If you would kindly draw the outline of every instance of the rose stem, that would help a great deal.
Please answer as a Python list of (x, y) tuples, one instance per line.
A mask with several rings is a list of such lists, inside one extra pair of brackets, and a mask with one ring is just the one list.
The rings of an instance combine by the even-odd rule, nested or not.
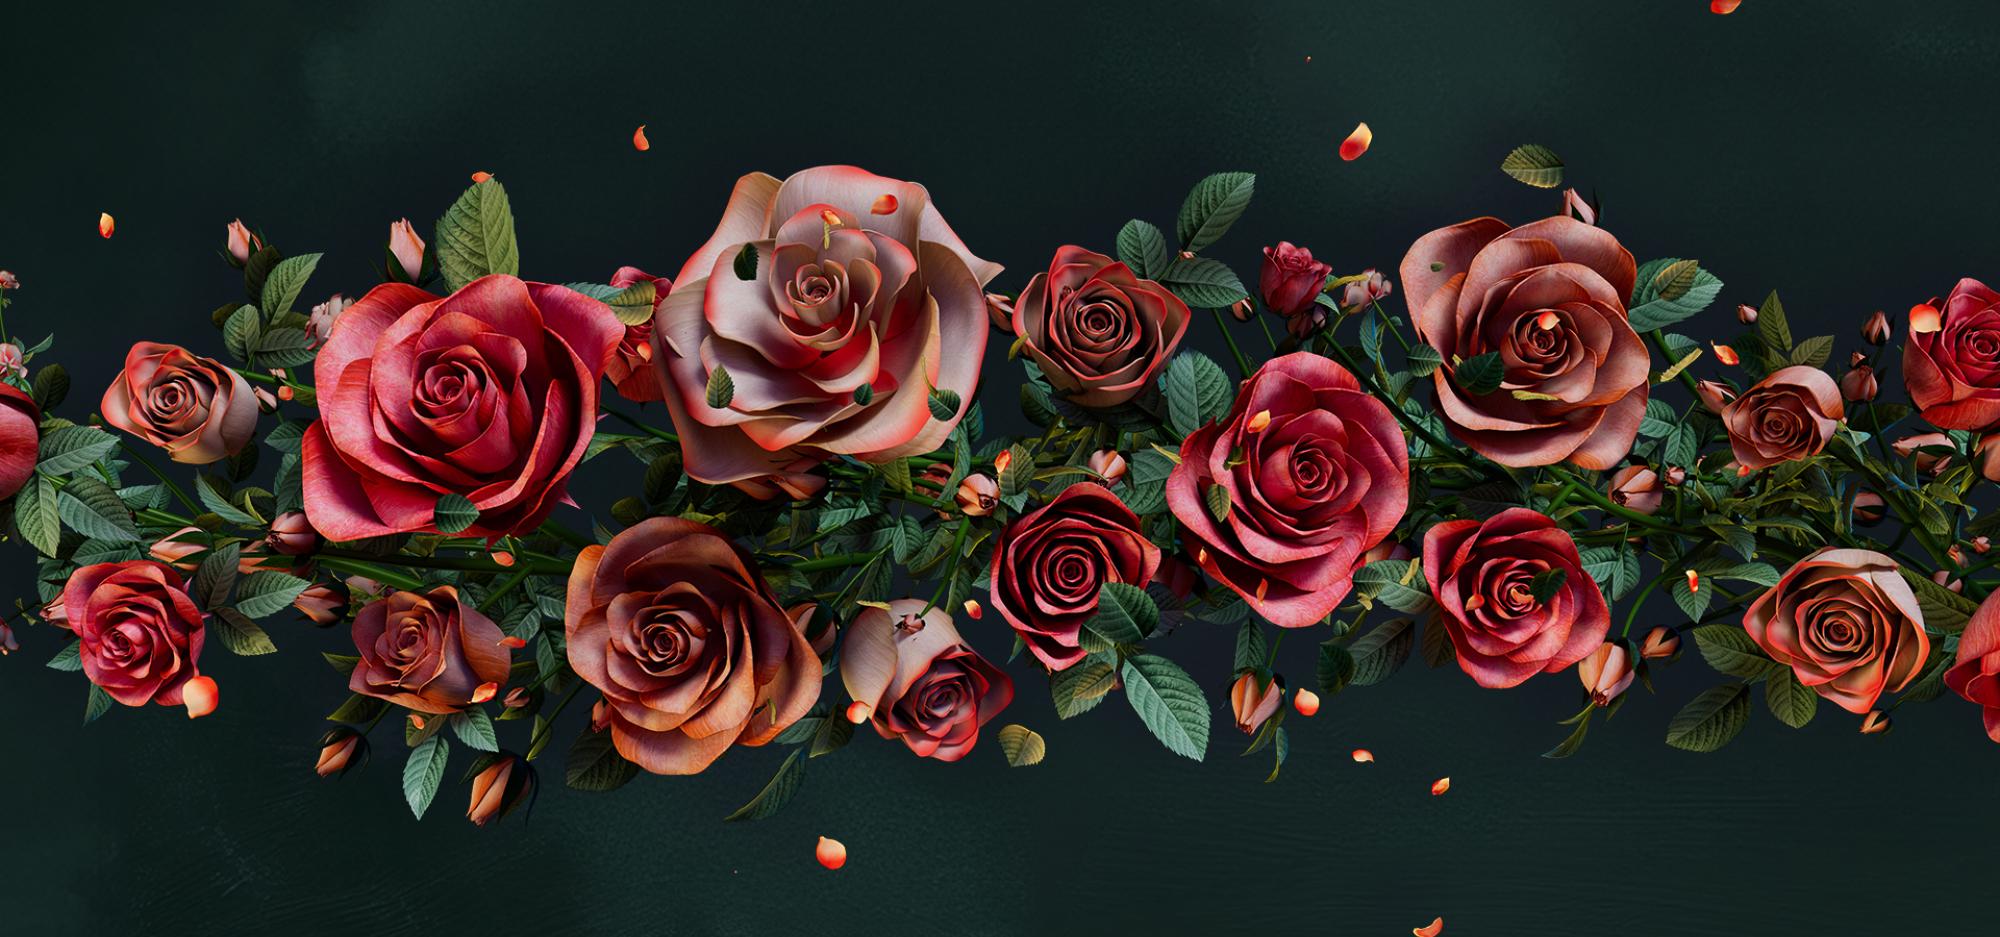
[(192, 498), (170, 477), (148, 459), (126, 440), (121, 438), (119, 444), (124, 451), (163, 483), (188, 510), (198, 514), (202, 510)]
[(531, 735), (527, 749), (526, 760), (533, 760), (539, 755), (545, 738), (552, 730), (556, 719), (583, 687), (588, 684), (579, 678), (554, 707), (543, 719), (540, 725)]
[(1254, 370), (1250, 365), (1248, 360), (1238, 345), (1233, 335), (1228, 327), (1227, 322), (1221, 309), (1210, 309), (1215, 321), (1236, 361), (1241, 377), (1247, 379)]
[(618, 409), (601, 403), (599, 408), (603, 413), (612, 416), (641, 431), (659, 440), (678, 444), (680, 440), (676, 435), (649, 425)]

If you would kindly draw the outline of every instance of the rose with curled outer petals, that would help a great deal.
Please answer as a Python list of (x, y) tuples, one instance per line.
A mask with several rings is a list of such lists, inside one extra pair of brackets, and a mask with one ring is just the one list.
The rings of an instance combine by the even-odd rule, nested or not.
[[(741, 177), (715, 233), (683, 266), (654, 320), (654, 357), (690, 477), (713, 484), (802, 473), (801, 468), (841, 455), (882, 463), (937, 448), (971, 404), (988, 335), (985, 285), (1001, 268), (972, 255), (938, 213), (924, 187), (845, 166), (811, 168), (784, 180), (760, 173)], [(936, 419), (929, 407), (933, 389), (957, 394), (961, 405), (945, 420)], [(734, 391), (720, 408), (708, 404), (708, 387), (717, 372), (726, 372)], [(746, 244), (755, 251), (756, 272), (747, 280), (736, 272)]]
[(123, 370), (102, 396), (101, 411), (107, 423), (165, 449), (173, 461), (205, 465), (235, 454), (249, 443), (255, 431), (259, 408), (247, 381), (224, 363), (198, 357), (178, 346), (140, 341), (129, 350)]
[(1962, 635), (1954, 664), (1944, 675), (1945, 685), (1963, 698), (1981, 707), (1984, 727), (1990, 739), (2000, 743), (2000, 598), (1988, 597), (1971, 617)]
[(1265, 306), (1280, 316), (1288, 319), (1312, 309), (1332, 270), (1330, 266), (1314, 259), (1310, 250), (1282, 241), (1274, 247), (1264, 247), (1259, 279), (1259, 292)]
[(1916, 679), (1930, 651), (1919, 602), (1892, 558), (1874, 551), (1828, 547), (1801, 559), (1747, 609), (1743, 622), (1746, 632), (1772, 659), (1791, 668), (1800, 682), (1840, 707), (1856, 714), (1866, 713), (1885, 692), (1899, 691)]
[[(1944, 429), (1985, 430), (2000, 427), (2000, 295), (1976, 279), (1961, 279), (1941, 307), (1938, 329), (1923, 332), (1912, 326), (1904, 351), (1903, 368), (1910, 397), (1927, 421)], [(1887, 335), (1886, 323), (1880, 332)]]
[[(644, 323), (624, 326), (624, 334), (606, 368), (606, 376), (614, 385), (619, 395), (629, 401), (640, 403), (663, 400), (665, 395), (658, 374), (652, 366), (654, 354), (652, 343), (653, 323), (650, 319)], [(667, 277), (657, 277), (635, 267), (626, 266), (617, 269), (608, 284), (622, 290), (643, 281), (651, 281), (656, 291), (654, 308), (656, 313), (671, 291), (672, 283)]]
[(41, 412), (31, 396), (10, 384), (0, 383), (0, 501), (11, 497), (19, 491), (31, 477), (39, 456), (39, 424)]
[(1104, 255), (1074, 246), (1059, 247), (1046, 273), (1038, 273), (1023, 290), (1014, 307), (1013, 330), (1021, 339), (1021, 353), (1036, 363), (1053, 387), (1079, 406), (1108, 407), (1124, 403), (1152, 384), (1182, 339), (1191, 314), (1185, 303), (1157, 282), (1139, 278), (1128, 266)]
[(960, 760), (974, 748), (981, 728), (1009, 705), (1015, 693), (1011, 678), (963, 641), (949, 614), (934, 608), (925, 613), (926, 601), (908, 599), (891, 602), (887, 610), (867, 606), (855, 618), (844, 639), (839, 673), (851, 697), (870, 708), (869, 722), (884, 739), (900, 739), (915, 754), (948, 762)]
[[(1409, 485), (1408, 448), (1397, 421), (1382, 402), (1362, 391), (1356, 378), (1338, 363), (1301, 351), (1267, 362), (1241, 386), (1229, 415), (1185, 438), (1166, 487), (1166, 500), (1200, 569), (1241, 595), (1259, 615), (1281, 627), (1306, 627), (1321, 620), (1345, 599), (1362, 556), (1392, 533), (1407, 508)], [(1220, 521), (1209, 506), (1209, 489), (1220, 486), (1229, 495), (1229, 510)]]
[(991, 571), (991, 603), (1037, 658), (1052, 670), (1064, 670), (1087, 656), (1081, 645), (1081, 628), (1097, 611), (1104, 585), (1117, 582), (1145, 589), (1160, 566), (1161, 551), (1141, 533), (1139, 519), (1118, 497), (1099, 484), (1084, 481), (1067, 487), (1048, 504), (1009, 523), (994, 550)]
[[(1488, 459), (1510, 467), (1540, 466), (1567, 460), (1587, 469), (1607, 470), (1630, 451), (1648, 402), (1649, 354), (1627, 319), (1626, 300), (1632, 293), (1637, 270), (1632, 257), (1610, 233), (1567, 217), (1552, 217), (1514, 229), (1494, 218), (1476, 219), (1427, 233), (1414, 244), (1400, 266), (1400, 275), (1417, 332), (1446, 362), (1433, 375), (1439, 412), (1454, 436)], [(1499, 390), (1476, 396), (1457, 384), (1457, 362), (1497, 352), (1505, 368)]]
[(351, 626), (351, 636), (360, 660), (351, 673), (349, 689), (355, 693), (375, 697), (419, 712), (437, 714), (455, 713), (472, 704), (475, 692), (481, 685), (506, 683), (511, 662), (508, 650), (501, 643), (505, 635), (495, 623), (474, 608), (461, 602), (454, 586), (439, 586), (425, 593), (401, 591), (359, 609)]
[(1776, 370), (1725, 406), (1721, 415), (1738, 465), (1754, 470), (1812, 456), (1825, 449), (1845, 415), (1839, 387), (1827, 373), (1813, 367), (1791, 366)]
[[(1438, 524), (1425, 533), (1422, 568), (1439, 609), (1436, 621), (1446, 630), (1461, 668), (1484, 688), (1512, 688), (1538, 673), (1556, 673), (1586, 658), (1602, 644), (1609, 627), (1609, 610), (1596, 583), (1584, 571), (1573, 539), (1545, 515), (1523, 508), (1510, 508), (1485, 521), (1457, 520)], [(1544, 599), (1537, 601), (1531, 589), (1538, 575), (1561, 569), (1565, 581)]]
[(71, 574), (60, 597), (64, 624), (78, 636), (81, 667), (90, 681), (125, 706), (140, 706), (150, 702), (171, 706), (182, 705), (184, 685), (199, 674), (197, 665), (205, 639), (205, 615), (186, 593), (182, 576), (170, 567), (147, 559), (83, 566)]
[(566, 496), (567, 477), (584, 455), (595, 428), (600, 380), (624, 330), (605, 304), (562, 287), (491, 274), (442, 299), (407, 284), (381, 284), (342, 312), (316, 358), (315, 375), (320, 418), (305, 432), (301, 450), (306, 513), (313, 526), (329, 540), (344, 541), (405, 532), (434, 532), (435, 505), (443, 494), (461, 494), (479, 510), (478, 520), (459, 535), (494, 538), (535, 529)]
[(821, 663), (807, 639), (758, 574), (749, 555), (713, 527), (677, 518), (650, 518), (620, 533), (607, 545), (585, 547), (577, 557), (569, 581), (566, 610), (569, 662), (579, 676), (603, 692), (609, 730), (619, 754), (655, 774), (693, 774), (701, 771), (735, 744), (757, 746), (770, 741), (809, 710), (820, 693)]

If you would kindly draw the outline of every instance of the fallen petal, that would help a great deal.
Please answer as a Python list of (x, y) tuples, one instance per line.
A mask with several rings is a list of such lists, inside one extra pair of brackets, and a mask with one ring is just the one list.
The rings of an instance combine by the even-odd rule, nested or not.
[(1312, 691), (1301, 688), (1295, 692), (1293, 700), (1295, 709), (1301, 716), (1310, 717), (1316, 714), (1319, 710), (1321, 701), (1319, 696)]
[(1740, 355), (1730, 346), (1712, 342), (1716, 359), (1725, 365), (1734, 366), (1740, 364)]
[[(1923, 303), (1912, 307), (1909, 314), (1911, 323), (1910, 328), (1913, 333), (1930, 333), (1939, 331), (1941, 327), (1941, 314), (1933, 303)], [(108, 228), (105, 236), (109, 237)]]
[(825, 868), (829, 870), (837, 870), (843, 866), (847, 857), (846, 847), (840, 841), (823, 836), (818, 838), (815, 853), (817, 861)]
[(108, 213), (101, 213), (98, 228), (99, 232), (102, 237), (107, 239), (113, 236), (115, 229), (115, 219)]
[(492, 700), (498, 693), (499, 683), (489, 681), (476, 687), (471, 697), (471, 702), (477, 704)]
[(508, 635), (502, 638), (498, 643), (503, 646), (513, 649), (520, 649), (526, 646), (526, 640), (520, 637)]
[(1359, 763), (1371, 763), (1375, 762), (1375, 757), (1370, 749), (1354, 749), (1351, 756), (1354, 762)]
[(1451, 779), (1448, 777), (1443, 777), (1435, 781), (1431, 786), (1431, 792), (1433, 796), (1440, 796), (1448, 792), (1451, 786)]
[(479, 183), (483, 183), (493, 178), (489, 172), (481, 171), (477, 171), (471, 174), (471, 179), (475, 184)]
[(1720, 15), (1727, 15), (1734, 12), (1740, 5), (1741, 0), (1711, 0), (1710, 5), (1711, 12)]
[(1443, 919), (1439, 917), (1434, 919), (1432, 923), (1423, 927), (1413, 928), (1412, 933), (1416, 937), (1439, 937), (1443, 931)]
[(218, 706), (219, 696), (217, 683), (212, 677), (198, 676), (189, 680), (183, 687), (183, 698), (189, 719), (201, 718), (214, 712)]
[(644, 152), (650, 149), (650, 144), (645, 133), (645, 125), (641, 124), (634, 132), (632, 139), (633, 145), (636, 151)]
[(849, 721), (856, 724), (864, 723), (872, 716), (872, 705), (862, 701), (854, 701), (847, 707), (846, 714)]
[(980, 603), (975, 599), (967, 598), (963, 606), (965, 614), (972, 619), (977, 620), (983, 618), (983, 609)]
[(1355, 160), (1367, 151), (1372, 142), (1372, 131), (1365, 122), (1360, 122), (1357, 126), (1343, 142), (1340, 147), (1339, 154), (1342, 160), (1347, 161)]
[(1685, 571), (1689, 594), (1697, 594), (1700, 586), (1700, 577), (1698, 571), (1691, 569)]

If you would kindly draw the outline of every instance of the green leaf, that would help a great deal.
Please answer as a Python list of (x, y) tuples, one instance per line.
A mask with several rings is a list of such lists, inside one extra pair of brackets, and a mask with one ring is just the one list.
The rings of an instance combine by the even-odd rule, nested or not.
[(1477, 396), (1489, 394), (1499, 389), (1505, 377), (1505, 365), (1498, 352), (1489, 352), (1459, 362), (1453, 370), (1454, 383), (1467, 393)]
[[(1690, 318), (1708, 307), (1720, 293), (1723, 283), (1709, 272), (1696, 266), (1691, 280), (1684, 291), (1671, 297), (1661, 295), (1660, 288), (1664, 286), (1676, 286), (1684, 276), (1685, 265), (1696, 263), (1675, 258), (1665, 258), (1649, 261), (1637, 269), (1635, 292), (1627, 318), (1634, 331), (1645, 332), (1665, 328)], [(1663, 274), (1670, 270), (1677, 270), (1663, 279)], [(1685, 357), (1685, 352), (1674, 357)]]
[(1255, 175), (1245, 172), (1224, 172), (1210, 175), (1196, 184), (1185, 199), (1177, 219), (1177, 234), (1184, 250), (1199, 251), (1215, 243), (1246, 210), (1254, 192)]
[(259, 367), (282, 368), (298, 367), (313, 362), (317, 352), (310, 347), (310, 338), (303, 329), (290, 327), (277, 327), (266, 331), (259, 339), (256, 346), (256, 360)]
[(455, 534), (465, 530), (477, 522), (480, 511), (469, 499), (453, 491), (438, 498), (434, 510), (433, 525), (440, 534)]
[(1404, 665), (1414, 645), (1414, 633), (1411, 628), (1412, 620), (1407, 618), (1397, 618), (1384, 623), (1354, 641), (1351, 648), (1355, 664), (1354, 683), (1367, 687), (1381, 683)]
[(208, 628), (230, 652), (239, 656), (256, 656), (274, 653), (278, 650), (274, 643), (261, 627), (237, 610), (229, 607), (214, 608)]
[(1218, 523), (1227, 521), (1231, 512), (1232, 500), (1227, 488), (1221, 485), (1210, 485), (1204, 493), (1204, 500), (1209, 513)]
[(1554, 188), (1562, 183), (1564, 166), (1560, 158), (1547, 147), (1535, 144), (1527, 144), (1515, 148), (1502, 160), (1501, 169), (1514, 179), (1538, 188)]
[(65, 400), (71, 387), (71, 379), (65, 368), (59, 364), (48, 364), (36, 370), (31, 381), (32, 397), (45, 413), (53, 409)]
[(241, 549), (240, 544), (232, 542), (209, 550), (196, 570), (190, 590), (190, 595), (202, 609), (212, 610), (225, 605), (230, 591), (238, 580)]
[(1809, 338), (1797, 344), (1792, 351), (1790, 359), (1791, 364), (1823, 369), (1831, 357), (1835, 342), (1833, 336), (1823, 335)]
[(1765, 656), (1750, 636), (1740, 626), (1723, 624), (1710, 624), (1693, 628), (1691, 633), (1702, 656), (1712, 668), (1722, 673), (1747, 679), (1761, 679), (1773, 674), (1788, 671), (1785, 666)]
[(1116, 671), (1111, 664), (1101, 661), (1089, 660), (1051, 675), (1052, 699), (1059, 717), (1066, 720), (1095, 708), (1104, 700), (1117, 683)]
[(1749, 706), (1747, 687), (1741, 684), (1730, 684), (1711, 688), (1698, 695), (1672, 719), (1666, 735), (1667, 744), (1680, 749), (1697, 752), (1712, 752), (1726, 744), (1740, 732), (1747, 721)]
[(739, 280), (746, 281), (751, 281), (756, 279), (759, 266), (759, 252), (754, 243), (745, 242), (733, 260), (732, 267), (733, 271)]
[(1416, 613), (1428, 610), (1432, 604), (1429, 588), (1416, 560), (1388, 559), (1370, 563), (1355, 572), (1353, 579), (1354, 587), (1358, 595), (1387, 605), (1399, 611)]
[(237, 590), (236, 609), (248, 618), (261, 618), (266, 617), (290, 605), (311, 584), (306, 580), (287, 573), (272, 570), (265, 570), (252, 573), (242, 579)]
[(1248, 618), (1240, 626), (1235, 643), (1234, 668), (1238, 671), (1252, 670), (1263, 667), (1270, 655), (1268, 644), (1260, 624), (1255, 618)]
[(451, 716), (450, 725), (454, 733), (464, 744), (476, 750), (487, 752), (499, 752), (497, 734), (492, 719), (484, 709), (472, 707)]
[(1186, 305), (1197, 308), (1225, 308), (1248, 297), (1247, 291), (1235, 273), (1222, 263), (1208, 258), (1195, 257), (1177, 259), (1171, 262), (1158, 279), (1175, 293)]
[[(1016, 444), (1009, 447), (1009, 465), (997, 480), (999, 484), (1001, 499), (1011, 502), (1019, 501), (1027, 495), (1034, 476), (1035, 464), (1033, 453), (1024, 446)], [(945, 492), (944, 496), (949, 498), (954, 496), (952, 492)]]
[(1165, 272), (1171, 258), (1164, 235), (1157, 226), (1134, 218), (1122, 227), (1116, 238), (1116, 253), (1121, 262), (1125, 263), (1139, 278), (1156, 279)]
[(59, 515), (67, 526), (89, 538), (121, 543), (137, 541), (139, 537), (131, 511), (111, 488), (89, 476), (79, 476), (71, 479), (60, 492), (57, 505)]
[(719, 362), (708, 376), (705, 391), (705, 399), (708, 406), (714, 409), (722, 409), (728, 407), (733, 398), (734, 388), (733, 380), (725, 367)]
[(1810, 688), (1804, 686), (1790, 670), (1771, 673), (1765, 680), (1765, 698), (1771, 713), (1783, 723), (1793, 728), (1802, 728), (1813, 719), (1819, 700), (1818, 694)]
[(1338, 694), (1353, 682), (1356, 672), (1356, 663), (1347, 648), (1330, 640), (1319, 645), (1316, 671), (1317, 681), (1322, 693), (1331, 696)]
[(1760, 307), (1756, 328), (1760, 341), (1768, 355), (1779, 359), (1787, 355), (1792, 351), (1793, 340), (1784, 308), (1775, 290), (1769, 294)]
[(1656, 298), (1669, 301), (1680, 299), (1690, 291), (1695, 284), (1700, 267), (1697, 260), (1674, 260), (1658, 270), (1646, 287)]
[(726, 821), (761, 820), (774, 815), (790, 801), (802, 784), (808, 756), (804, 750), (794, 749), (786, 758), (770, 781), (753, 799), (725, 818)]
[(437, 223), (435, 233), (436, 252), (439, 268), (450, 290), (456, 291), (477, 278), (492, 274), (519, 275), (519, 256), (511, 207), (505, 189), (498, 180), (490, 179), (469, 186)]
[(72, 640), (44, 665), (51, 669), (64, 672), (75, 672), (81, 670), (81, 640)]
[(1220, 366), (1206, 356), (1195, 352), (1188, 352), (1175, 357), (1169, 365), (1165, 378), (1165, 394), (1168, 406), (1168, 423), (1183, 438), (1208, 423), (1228, 413), (1234, 386)]
[(1904, 567), (1899, 570), (1914, 592), (1926, 627), (1944, 634), (1953, 634), (1963, 631), (1971, 615), (1979, 607), (1974, 601), (1939, 584), (1917, 571)]
[(330, 666), (343, 676), (350, 675), (360, 662), (360, 658), (355, 655), (345, 655), (328, 652), (322, 652), (323, 659), (327, 661)]
[(292, 309), (304, 287), (323, 255), (318, 252), (284, 258), (272, 267), (263, 285), (259, 302), (264, 314), (274, 320)]
[(1587, 710), (1583, 718), (1576, 720), (1575, 726), (1569, 735), (1556, 746), (1547, 752), (1543, 753), (1542, 757), (1552, 759), (1568, 758), (1579, 750), (1585, 740), (1591, 720), (1592, 711)]
[(1442, 365), (1443, 359), (1441, 353), (1428, 344), (1417, 344), (1412, 346), (1407, 355), (1407, 365), (1411, 374), (1417, 377), (1429, 377)]
[(941, 422), (950, 422), (958, 418), (962, 400), (961, 396), (954, 390), (939, 388), (932, 390), (928, 397), (928, 407), (933, 418)]
[(111, 709), (115, 702), (109, 693), (93, 683), (89, 688), (84, 717), (84, 725), (93, 722)]
[(351, 694), (345, 701), (325, 718), (329, 721), (358, 725), (368, 723), (389, 705), (379, 698), (357, 694)]
[(103, 430), (88, 426), (68, 426), (49, 433), (40, 440), (37, 470), (49, 476), (58, 478), (70, 475), (97, 462), (118, 446), (118, 439)]
[(1010, 724), (1001, 728), (996, 734), (996, 739), (1010, 767), (1032, 766), (1042, 762), (1046, 754), (1046, 742), (1040, 734), (1019, 724)]
[(859, 384), (853, 392), (853, 400), (859, 406), (866, 407), (872, 402), (874, 394), (872, 385), (866, 384)]
[(261, 520), (238, 507), (223, 496), (213, 480), (207, 474), (196, 477), (196, 493), (205, 508), (230, 523), (240, 526), (261, 526)]
[(61, 527), (57, 489), (49, 478), (38, 473), (16, 494), (14, 505), (15, 524), (25, 539), (43, 555), (53, 557), (60, 549)]
[(565, 765), (565, 784), (573, 789), (598, 792), (615, 790), (634, 779), (640, 771), (639, 766), (625, 759), (616, 750), (609, 730), (597, 732), (586, 731), (577, 738), (569, 751)]
[(408, 755), (403, 774), (403, 791), (414, 816), (421, 819), (434, 798), (444, 776), (449, 756), (448, 744), (441, 735), (432, 735), (416, 746)]
[(1197, 761), (1202, 761), (1208, 743), (1210, 727), (1209, 705), (1197, 683), (1180, 667), (1167, 659), (1149, 654), (1137, 654), (1125, 660), (1122, 669), (1127, 700), (1148, 729), (1172, 752)]
[(1567, 583), (1567, 571), (1560, 567), (1553, 567), (1537, 574), (1530, 580), (1528, 588), (1531, 598), (1537, 603), (1545, 603)]
[(242, 360), (248, 360), (262, 334), (262, 320), (260, 312), (255, 306), (246, 305), (237, 308), (224, 323), (223, 332), (225, 348), (235, 357)]
[(651, 279), (643, 279), (629, 286), (621, 288), (609, 285), (586, 283), (574, 283), (564, 284), (567, 288), (603, 302), (610, 307), (621, 323), (628, 326), (642, 325), (652, 321), (655, 305), (659, 297), (658, 290)]
[(1159, 617), (1158, 605), (1143, 589), (1121, 582), (1106, 583), (1099, 594), (1097, 611), (1086, 623), (1086, 628), (1113, 644), (1134, 645), (1143, 640), (1157, 628)]

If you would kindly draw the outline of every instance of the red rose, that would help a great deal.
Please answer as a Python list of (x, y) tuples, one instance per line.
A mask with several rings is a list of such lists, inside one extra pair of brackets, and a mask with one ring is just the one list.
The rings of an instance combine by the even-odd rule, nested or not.
[[(938, 213), (924, 187), (844, 166), (810, 168), (782, 181), (761, 173), (741, 177), (714, 235), (684, 266), (654, 320), (655, 359), (690, 477), (714, 484), (801, 473), (839, 454), (877, 463), (929, 451), (942, 442), (972, 402), (989, 329), (983, 286), (1000, 267), (973, 256)], [(932, 413), (933, 390), (957, 394), (958, 404), (945, 420)], [(724, 375), (733, 390), (719, 407), (710, 405), (709, 386), (722, 384)], [(747, 279), (737, 269), (753, 259), (755, 269)]]
[(1266, 307), (1288, 320), (1312, 309), (1332, 269), (1329, 265), (1315, 260), (1310, 250), (1298, 247), (1288, 242), (1280, 242), (1277, 246), (1264, 248), (1259, 281), (1259, 292)]
[(10, 384), (0, 382), (0, 501), (11, 497), (21, 489), (31, 477), (38, 460), (40, 411), (31, 396)]
[(443, 494), (461, 494), (479, 508), (479, 519), (462, 535), (495, 537), (533, 530), (565, 496), (568, 475), (581, 459), (594, 432), (600, 379), (624, 329), (606, 305), (565, 288), (498, 275), (480, 278), (442, 299), (403, 283), (378, 286), (343, 312), (314, 364), (320, 418), (305, 432), (302, 448), (305, 506), (312, 525), (330, 540), (344, 541), (403, 532), (434, 532), (435, 504)]
[(197, 666), (205, 638), (204, 614), (186, 592), (180, 574), (167, 565), (146, 559), (84, 566), (71, 573), (61, 596), (65, 624), (77, 635), (82, 668), (88, 679), (124, 706), (141, 706), (150, 701), (171, 706), (182, 705), (185, 684), (199, 675)]
[[(1433, 231), (1416, 241), (1399, 270), (1416, 330), (1446, 362), (1433, 375), (1440, 415), (1455, 436), (1487, 458), (1510, 467), (1539, 466), (1567, 460), (1587, 469), (1608, 470), (1630, 451), (1646, 408), (1650, 362), (1647, 350), (1628, 322), (1626, 304), (1637, 274), (1633, 258), (1610, 233), (1567, 217), (1553, 217), (1515, 229), (1494, 218), (1481, 218)], [(1499, 389), (1477, 395), (1458, 384), (1459, 363), (1495, 352), (1505, 369)]]
[(1901, 690), (1915, 680), (1930, 651), (1918, 600), (1891, 557), (1873, 551), (1827, 547), (1801, 559), (1747, 609), (1742, 623), (1750, 636), (1772, 659), (1791, 668), (1801, 683), (1850, 712), (1861, 714), (1872, 708), (1883, 693)]
[(2000, 743), (2000, 592), (1981, 603), (1962, 633), (1954, 664), (1944, 675), (1945, 685), (1965, 699), (1981, 707), (1984, 727), (1990, 739)]
[(1906, 384), (1912, 400), (1928, 422), (1945, 429), (1985, 430), (2000, 426), (2000, 295), (1976, 279), (1960, 279), (1940, 310), (1941, 318), (1929, 329), (1913, 320), (1903, 359)]
[(141, 342), (129, 350), (123, 370), (102, 396), (101, 411), (107, 423), (164, 449), (174, 461), (193, 464), (212, 463), (240, 451), (253, 437), (259, 412), (256, 400), (246, 380), (229, 367), (211, 359), (197, 357), (179, 346)]
[[(1573, 539), (1545, 515), (1523, 508), (1510, 508), (1485, 521), (1457, 520), (1438, 524), (1425, 533), (1422, 571), (1439, 606), (1436, 622), (1446, 630), (1461, 668), (1483, 687), (1496, 688), (1514, 687), (1537, 673), (1556, 673), (1591, 655), (1602, 644), (1609, 627), (1609, 610), (1595, 581), (1584, 573)], [(1552, 579), (1539, 578), (1559, 569), (1563, 581), (1542, 599), (1535, 598), (1536, 588), (1550, 588)]]
[[(1341, 365), (1301, 351), (1269, 361), (1244, 383), (1227, 418), (1193, 432), (1181, 445), (1181, 461), (1169, 477), (1165, 495), (1201, 570), (1240, 594), (1262, 617), (1282, 627), (1306, 627), (1327, 616), (1350, 591), (1352, 573), (1365, 553), (1391, 534), (1407, 508), (1409, 476), (1407, 447), (1398, 423), (1383, 403), (1362, 391), (1356, 378)], [(1217, 487), (1227, 494), (1227, 511), (1217, 511), (1211, 504)]]
[(651, 518), (616, 535), (607, 546), (586, 546), (576, 559), (569, 581), (566, 612), (569, 662), (579, 676), (603, 692), (608, 727), (619, 753), (649, 771), (661, 774), (698, 774), (734, 744), (757, 746), (770, 741), (809, 710), (820, 693), (821, 662), (800, 629), (756, 571), (750, 556), (715, 528), (678, 518)]
[(1046, 505), (1009, 523), (992, 555), (991, 602), (1035, 656), (1052, 670), (1063, 670), (1087, 656), (1081, 645), (1081, 626), (1096, 613), (1103, 586), (1114, 582), (1145, 588), (1160, 565), (1160, 550), (1140, 532), (1138, 516), (1102, 485), (1087, 482), (1070, 485)]
[[(606, 377), (611, 380), (620, 396), (628, 400), (640, 403), (664, 400), (664, 394), (659, 377), (652, 365), (654, 354), (651, 342), (653, 323), (649, 320), (639, 324), (625, 326), (624, 335), (606, 368)], [(672, 284), (667, 277), (656, 277), (637, 268), (630, 266), (618, 268), (608, 284), (622, 290), (649, 279), (656, 289), (655, 313), (669, 294)]]
[(924, 613), (925, 601), (905, 599), (892, 602), (888, 610), (864, 607), (849, 627), (843, 646), (840, 665), (841, 678), (851, 697), (867, 708), (869, 721), (882, 738), (902, 740), (916, 755), (951, 762), (962, 758), (974, 748), (980, 728), (1010, 704), (1014, 694), (1012, 679), (964, 642), (949, 615), (939, 608)]
[(1081, 407), (1109, 407), (1128, 401), (1154, 382), (1184, 335), (1190, 315), (1187, 305), (1156, 281), (1141, 279), (1123, 263), (1073, 245), (1058, 249), (1047, 272), (1037, 274), (1024, 289), (1014, 307), (1013, 330), (1021, 338), (1021, 352), (1039, 366), (1051, 385)]
[(474, 703), (477, 691), (491, 683), (493, 692), (507, 681), (511, 660), (500, 627), (475, 608), (461, 602), (456, 588), (441, 585), (425, 593), (401, 591), (359, 609), (350, 630), (360, 660), (351, 673), (349, 689), (355, 693), (376, 697), (419, 712), (438, 714), (457, 712)]

